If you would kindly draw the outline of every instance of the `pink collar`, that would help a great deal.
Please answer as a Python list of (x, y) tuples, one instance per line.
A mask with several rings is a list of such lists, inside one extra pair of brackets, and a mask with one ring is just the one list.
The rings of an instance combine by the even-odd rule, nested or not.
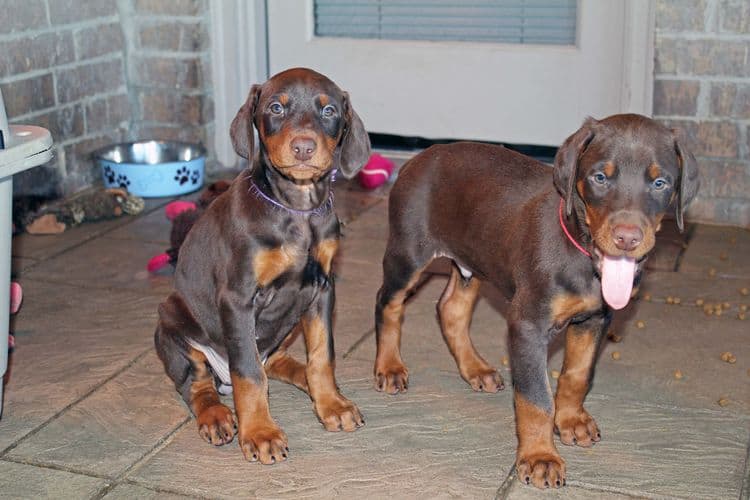
[(578, 243), (572, 236), (568, 230), (564, 222), (563, 213), (564, 200), (561, 197), (559, 208), (559, 221), (562, 228), (569, 241), (582, 253), (588, 257), (591, 257), (591, 254)]

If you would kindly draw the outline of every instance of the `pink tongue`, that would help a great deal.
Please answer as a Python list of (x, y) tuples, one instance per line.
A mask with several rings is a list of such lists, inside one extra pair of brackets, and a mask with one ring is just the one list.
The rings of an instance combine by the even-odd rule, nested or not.
[(602, 288), (602, 293), (605, 300), (613, 309), (618, 310), (624, 308), (629, 302), (632, 290), (636, 266), (635, 259), (624, 257), (618, 257), (604, 256), (602, 259), (601, 278)]

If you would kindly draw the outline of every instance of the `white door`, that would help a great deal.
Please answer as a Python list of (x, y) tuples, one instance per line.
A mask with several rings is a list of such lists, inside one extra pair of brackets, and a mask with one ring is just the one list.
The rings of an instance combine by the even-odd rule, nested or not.
[[(351, 94), (354, 105), (370, 132), (440, 139), (475, 139), (520, 144), (559, 145), (565, 137), (578, 128), (585, 116), (602, 117), (613, 113), (629, 111), (649, 114), (651, 110), (651, 79), (653, 8), (651, 0), (578, 0), (574, 5), (574, 34), (570, 45), (502, 43), (365, 38), (330, 36), (316, 36), (316, 9), (326, 2), (329, 14), (340, 3), (342, 9), (377, 3), (380, 10), (412, 8), (412, 13), (401, 18), (414, 25), (395, 38), (419, 36), (419, 30), (412, 30), (425, 20), (420, 15), (427, 5), (454, 9), (448, 15), (483, 4), (502, 4), (503, 0), (464, 1), (460, 0), (274, 0), (267, 2), (268, 30), (268, 60), (270, 75), (293, 66), (311, 67), (327, 75)], [(539, 0), (518, 0), (504, 3), (519, 4), (539, 4)], [(348, 20), (355, 28), (362, 19), (354, 16)], [(479, 17), (479, 23), (485, 26), (493, 21)], [(317, 10), (319, 18), (326, 12)]]

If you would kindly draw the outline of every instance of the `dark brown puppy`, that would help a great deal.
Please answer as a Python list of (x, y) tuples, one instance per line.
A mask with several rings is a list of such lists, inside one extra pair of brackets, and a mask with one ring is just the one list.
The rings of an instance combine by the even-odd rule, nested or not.
[[(326, 77), (310, 70), (297, 68), (282, 72), (261, 85), (254, 85), (230, 127), (236, 153), (253, 161), (253, 124), (261, 137), (259, 155), (253, 166), (238, 176), (227, 191), (214, 200), (191, 229), (181, 247), (175, 275), (175, 290), (159, 308), (159, 320), (155, 336), (156, 349), (177, 389), (196, 416), (200, 435), (212, 445), (230, 443), (236, 431), (245, 459), (269, 464), (287, 459), (287, 438), (269, 413), (267, 377), (281, 379), (309, 393), (316, 414), (328, 431), (352, 431), (365, 423), (357, 407), (339, 393), (334, 376), (334, 350), (331, 330), (335, 290), (330, 266), (338, 245), (339, 222), (333, 211), (332, 184), (336, 169), (349, 178), (369, 159), (369, 140), (361, 121), (352, 108), (348, 95)], [(297, 362), (286, 350), (301, 332), (307, 348), (307, 365)], [(220, 402), (216, 384), (227, 392), (232, 386), (236, 417)]]
[[(393, 394), (407, 390), (408, 372), (399, 352), (405, 295), (431, 260), (446, 255), (456, 264), (437, 307), (441, 328), (463, 378), (476, 390), (494, 392), (504, 387), (501, 376), (476, 351), (469, 337), (469, 324), (481, 281), (492, 283), (507, 300), (518, 446), (516, 466), (519, 479), (539, 487), (557, 487), (565, 483), (565, 466), (553, 443), (553, 430), (559, 432), (562, 443), (589, 446), (600, 439), (598, 426), (582, 405), (591, 379), (596, 350), (611, 318), (611, 311), (627, 304), (665, 212), (673, 201), (681, 230), (683, 211), (698, 190), (697, 169), (694, 157), (683, 148), (670, 130), (645, 116), (616, 115), (600, 121), (590, 119), (562, 145), (555, 158), (554, 171), (542, 163), (499, 146), (465, 142), (431, 147), (411, 160), (402, 169), (390, 195), (390, 234), (383, 263), (384, 283), (378, 293), (376, 309), (377, 355), (374, 369), (377, 389)], [(566, 331), (566, 353), (556, 395), (553, 399), (546, 372), (548, 344), (554, 336)]]

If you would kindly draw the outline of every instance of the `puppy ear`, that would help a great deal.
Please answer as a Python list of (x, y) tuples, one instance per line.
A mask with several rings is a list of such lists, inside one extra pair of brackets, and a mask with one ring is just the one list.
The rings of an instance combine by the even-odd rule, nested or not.
[(572, 208), (573, 193), (575, 185), (578, 162), (579, 158), (594, 137), (593, 127), (597, 122), (592, 118), (588, 117), (584, 122), (580, 129), (566, 139), (560, 147), (555, 155), (553, 177), (554, 184), (558, 191), (565, 201), (566, 210), (566, 214), (570, 215)]
[(345, 178), (350, 179), (365, 165), (369, 158), (371, 150), (369, 137), (361, 120), (351, 105), (348, 93), (344, 92), (344, 110), (345, 126), (339, 146), (338, 157), (338, 167)]
[(676, 205), (676, 222), (681, 233), (684, 229), (683, 214), (689, 204), (696, 195), (700, 184), (697, 163), (693, 154), (682, 146), (676, 137), (674, 143), (677, 157), (680, 168), (680, 179), (677, 196)]
[(257, 84), (252, 86), (247, 99), (237, 113), (230, 126), (230, 135), (233, 146), (238, 155), (249, 160), (252, 164), (254, 151), (254, 138), (253, 125), (256, 107), (260, 96), (261, 85)]

